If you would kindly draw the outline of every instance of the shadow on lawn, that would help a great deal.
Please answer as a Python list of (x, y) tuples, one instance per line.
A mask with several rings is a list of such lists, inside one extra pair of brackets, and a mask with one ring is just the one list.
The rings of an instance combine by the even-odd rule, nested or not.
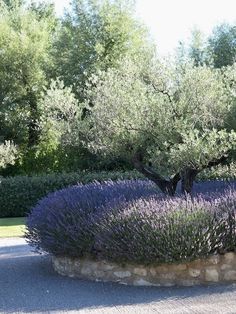
[(53, 311), (60, 313), (63, 311), (78, 310), (104, 306), (105, 307), (124, 305), (132, 305), (145, 304), (167, 300), (183, 299), (197, 297), (203, 295), (210, 297), (215, 294), (220, 294), (234, 292), (236, 293), (236, 285), (227, 285), (185, 288), (181, 287), (166, 288), (122, 286), (117, 284), (93, 282), (59, 276), (53, 271), (49, 256), (41, 256), (31, 253), (27, 245), (20, 245), (6, 248), (0, 247), (0, 312), (7, 313), (42, 311), (44, 312)]

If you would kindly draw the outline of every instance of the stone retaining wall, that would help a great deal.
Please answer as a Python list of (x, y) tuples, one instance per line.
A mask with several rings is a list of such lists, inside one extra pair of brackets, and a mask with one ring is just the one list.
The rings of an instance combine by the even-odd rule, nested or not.
[(220, 282), (236, 282), (236, 253), (227, 253), (224, 255), (215, 255), (205, 259), (199, 259), (189, 263), (173, 264), (163, 264), (156, 266), (150, 266), (134, 265), (128, 264), (124, 266), (105, 261), (96, 261), (88, 259), (74, 259), (66, 257), (53, 257), (52, 259), (54, 268), (59, 274), (71, 277), (76, 277), (84, 279), (89, 279), (99, 281), (109, 281), (138, 286), (168, 286), (177, 285), (190, 286), (200, 284), (204, 284)]

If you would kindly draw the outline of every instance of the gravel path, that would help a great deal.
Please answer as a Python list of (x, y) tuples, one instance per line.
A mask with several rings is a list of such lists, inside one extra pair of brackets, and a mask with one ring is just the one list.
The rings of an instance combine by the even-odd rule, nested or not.
[(175, 287), (171, 288), (141, 287), (124, 286), (116, 284), (108, 283), (93, 282), (59, 276), (53, 271), (49, 257), (45, 255), (41, 256), (31, 252), (30, 248), (23, 239), (0, 239), (0, 313), (58, 313), (111, 314), (124, 314), (128, 313), (137, 314), (155, 313), (166, 314), (188, 314), (193, 313), (236, 314), (236, 285), (216, 285), (200, 287)]

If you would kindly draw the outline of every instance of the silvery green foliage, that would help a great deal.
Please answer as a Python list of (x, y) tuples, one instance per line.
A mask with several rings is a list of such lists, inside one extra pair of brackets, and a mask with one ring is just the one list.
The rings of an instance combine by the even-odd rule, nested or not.
[(15, 145), (9, 141), (4, 142), (6, 143), (0, 144), (0, 168), (3, 168), (10, 164), (14, 164), (16, 156), (17, 150)]
[[(40, 126), (42, 131), (41, 134), (41, 138), (44, 139), (48, 137), (53, 137), (56, 143), (67, 144), (71, 144), (71, 140), (72, 134), (76, 133), (81, 117), (81, 108), (80, 108), (77, 100), (70, 87), (65, 87), (64, 83), (58, 79), (52, 81), (49, 88), (45, 90), (39, 103), (39, 106), (41, 111)], [(79, 138), (74, 136), (73, 139), (73, 145), (75, 145), (75, 141)]]
[(141, 149), (145, 153), (145, 157), (153, 163), (162, 172), (171, 174), (178, 172), (187, 167), (193, 167), (201, 171), (210, 161), (216, 160), (228, 154), (236, 145), (236, 124), (228, 125), (233, 108), (232, 102), (227, 92), (228, 84), (220, 71), (204, 66), (195, 67), (190, 63), (180, 68), (170, 62), (156, 62), (145, 64), (124, 60), (120, 68), (108, 70), (92, 77), (88, 89), (87, 97), (89, 102), (93, 104), (86, 131), (90, 148), (108, 155), (112, 154), (130, 156), (136, 151)]
[(138, 55), (141, 59), (151, 54), (155, 47), (150, 42), (148, 33), (146, 27), (139, 22), (134, 13), (135, 9), (133, 0), (118, 0), (114, 1), (106, 0), (72, 0), (70, 8), (62, 21), (62, 26), (55, 41), (55, 53), (56, 71), (58, 76), (63, 78), (67, 86), (73, 85), (75, 93), (79, 96), (80, 100), (84, 99), (83, 91), (85, 82), (90, 75), (100, 69), (104, 70), (110, 68), (117, 67), (119, 59), (126, 56), (133, 57)]
[(228, 125), (235, 126), (236, 124), (236, 63), (235, 63), (231, 66), (225, 67), (222, 71), (223, 73), (226, 89), (227, 96), (229, 100), (229, 104), (231, 112), (231, 114), (229, 117), (228, 121)]
[(202, 171), (200, 175), (198, 177), (199, 180), (235, 180), (236, 178), (236, 163), (234, 162), (232, 162), (225, 165), (219, 165), (213, 168)]

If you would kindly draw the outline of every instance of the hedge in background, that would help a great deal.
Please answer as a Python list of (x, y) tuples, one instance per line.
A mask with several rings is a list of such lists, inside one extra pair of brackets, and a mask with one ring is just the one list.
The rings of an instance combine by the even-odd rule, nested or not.
[[(130, 171), (128, 172), (94, 172), (90, 173), (86, 172), (82, 172), (63, 174), (55, 174), (36, 176), (19, 176), (4, 178), (0, 176), (0, 217), (16, 217), (25, 216), (33, 206), (35, 206), (38, 201), (49, 193), (66, 187), (72, 185), (74, 185), (80, 182), (84, 184), (91, 182), (95, 180), (100, 181), (123, 179), (127, 179), (144, 178), (140, 174), (134, 171)], [(214, 169), (210, 172), (204, 173), (198, 180), (214, 179), (217, 178), (227, 179), (236, 177), (236, 167), (234, 163), (229, 167), (221, 167)], [(222, 188), (222, 183), (214, 183), (210, 182), (207, 187), (209, 191), (213, 189)], [(198, 190), (199, 184), (196, 184)]]
[(236, 200), (236, 185), (226, 186), (224, 182), (222, 188), (218, 188), (209, 193), (202, 193), (210, 185), (204, 183), (199, 187), (193, 199), (186, 199), (182, 196), (172, 198), (163, 196), (156, 192), (156, 187), (149, 181), (130, 180), (116, 182), (96, 183), (67, 188), (51, 194), (42, 200), (38, 204), (32, 211), (27, 220), (27, 241), (38, 250), (47, 252), (57, 256), (80, 257), (89, 256), (93, 258), (125, 263), (156, 264), (164, 262), (173, 262), (188, 261), (213, 254), (234, 251), (236, 247), (236, 231), (235, 222)]
[(81, 173), (58, 174), (54, 174), (30, 177), (28, 176), (20, 176), (5, 178), (0, 178), (0, 217), (22, 217), (26, 215), (32, 207), (36, 205), (38, 201), (49, 193), (78, 183), (86, 184), (95, 180), (100, 181), (123, 179), (137, 178), (141, 176), (135, 172), (110, 172), (88, 173), (81, 172)]

